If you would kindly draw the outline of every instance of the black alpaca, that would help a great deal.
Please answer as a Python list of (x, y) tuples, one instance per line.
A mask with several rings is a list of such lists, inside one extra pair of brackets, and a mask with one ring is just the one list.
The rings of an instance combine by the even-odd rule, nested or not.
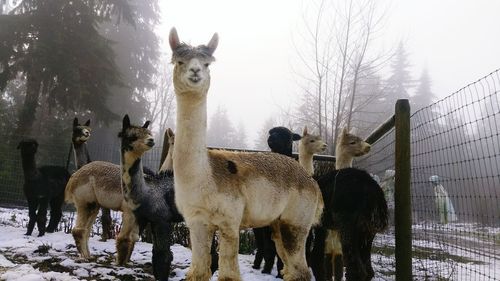
[[(91, 132), (90, 123), (90, 118), (86, 123), (82, 125), (79, 123), (78, 118), (75, 117), (73, 121), (73, 126), (72, 141), (74, 153), (75, 161), (76, 168), (79, 169), (86, 164), (90, 163), (91, 161), (88, 149), (87, 148), (87, 142), (90, 137)], [(112, 222), (110, 210), (109, 208), (101, 208), (101, 216), (102, 230), (101, 241), (105, 241), (112, 237)]]
[[(283, 268), (283, 263), (277, 254), (274, 242), (272, 241), (271, 236), (272, 232), (270, 227), (263, 227), (259, 228), (253, 228), (256, 245), (256, 253), (253, 268), (255, 269), (259, 269), (264, 258), (264, 266), (262, 273), (270, 274), (274, 265), (275, 256), (278, 258), (277, 262), (278, 278), (282, 278), (281, 271)], [(267, 140), (268, 144), (272, 152), (279, 153), (287, 156), (292, 157), (292, 148), (293, 142), (301, 139), (300, 135), (292, 133), (290, 130), (284, 127), (274, 127), (269, 132), (269, 136)]]
[[(147, 128), (149, 125), (149, 120), (141, 127), (131, 125), (128, 115), (124, 115), (123, 122), (122, 131), (118, 134), (121, 139), (122, 167), (122, 176), (125, 199), (134, 209), (134, 213), (142, 230), (149, 222), (151, 225), (153, 244), (153, 272), (156, 280), (168, 280), (170, 273), (170, 266), (173, 259), (173, 255), (170, 248), (172, 241), (171, 235), (172, 229), (172, 223), (184, 221), (177, 209), (175, 203), (173, 174), (169, 172), (157, 174), (152, 171), (147, 169), (143, 169), (141, 162), (141, 155), (154, 146), (154, 141), (150, 132)], [(211, 268), (213, 273), (217, 268), (217, 259), (213, 259)]]
[[(317, 181), (322, 192), (325, 205), (322, 226), (314, 228), (315, 236), (314, 245), (311, 257), (311, 266), (317, 281), (331, 280), (332, 272), (328, 269), (332, 262), (327, 262), (325, 267), (325, 241), (328, 229), (339, 231), (343, 255), (343, 261), (346, 268), (346, 280), (370, 280), (375, 276), (371, 263), (371, 251), (372, 243), (376, 233), (383, 231), (387, 226), (387, 204), (382, 190), (376, 181), (365, 171), (354, 168), (346, 168), (338, 170), (320, 171), (316, 170), (314, 177)], [(335, 275), (335, 280), (340, 280), (342, 276)]]
[[(70, 176), (69, 172), (65, 168), (58, 166), (45, 166), (38, 168), (36, 166), (35, 155), (37, 151), (38, 145), (37, 141), (33, 139), (25, 139), (20, 142), (17, 148), (21, 150), (22, 163), (24, 175), (24, 185), (23, 189), (28, 202), (29, 212), (29, 218), (26, 235), (31, 235), (36, 222), (39, 232), (39, 236), (43, 236), (46, 231), (50, 233), (56, 231), (62, 216), (62, 205), (64, 201), (64, 190), (67, 182)], [(50, 204), (50, 221), (46, 227), (47, 217), (47, 209)]]

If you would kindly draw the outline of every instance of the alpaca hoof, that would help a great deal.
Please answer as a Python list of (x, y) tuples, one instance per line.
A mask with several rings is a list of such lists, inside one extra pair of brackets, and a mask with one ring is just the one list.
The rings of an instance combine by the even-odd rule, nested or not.
[(39, 232), (38, 237), (44, 236), (46, 234), (44, 233), (40, 233)]
[(27, 232), (23, 235), (30, 236), (31, 236), (32, 232)]
[(263, 269), (261, 272), (261, 273), (266, 274), (271, 274), (271, 269)]
[(255, 265), (252, 266), (253, 269), (258, 269), (256, 270), (260, 269), (260, 266), (256, 265)]
[(276, 278), (283, 279), (283, 276), (280, 272), (276, 277)]

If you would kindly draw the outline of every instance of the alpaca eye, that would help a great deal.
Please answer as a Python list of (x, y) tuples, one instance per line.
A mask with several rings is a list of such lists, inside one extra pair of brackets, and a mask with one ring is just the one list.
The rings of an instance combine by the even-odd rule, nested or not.
[(181, 61), (176, 62), (179, 64), (177, 65), (183, 65), (185, 63)]
[(357, 142), (353, 141), (349, 143), (352, 145), (357, 144), (355, 143)]
[(209, 63), (205, 63), (204, 66), (207, 67), (211, 64)]
[(313, 143), (316, 141), (314, 140), (309, 141), (312, 143)]

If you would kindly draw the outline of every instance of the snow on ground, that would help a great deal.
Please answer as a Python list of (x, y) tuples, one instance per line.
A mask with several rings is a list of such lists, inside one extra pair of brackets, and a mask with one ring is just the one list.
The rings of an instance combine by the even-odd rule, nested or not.
[[(27, 217), (27, 209), (8, 209), (0, 208), (0, 280), (12, 281), (23, 280), (33, 281), (54, 280), (62, 281), (85, 280), (153, 280), (151, 264), (151, 244), (140, 242), (136, 244), (130, 263), (126, 267), (116, 266), (114, 262), (115, 252), (115, 240), (109, 240), (105, 242), (99, 241), (99, 236), (91, 237), (89, 244), (93, 258), (89, 261), (81, 259), (77, 253), (72, 236), (63, 232), (49, 233), (42, 237), (35, 237), (38, 233), (36, 227), (32, 236), (25, 236)], [(433, 242), (414, 239), (414, 251), (428, 251), (442, 255), (437, 258), (413, 258), (415, 280), (475, 280), (478, 273), (485, 273), (481, 280), (500, 280), (498, 277), (488, 278), (496, 273), (500, 274), (500, 264), (496, 258), (486, 260), (480, 256), (467, 252), (467, 255), (452, 247), (447, 248), (447, 244)], [(372, 259), (377, 276), (374, 280), (394, 280), (395, 263), (394, 258), (394, 237), (388, 234), (378, 235)], [(170, 280), (177, 281), (183, 280), (190, 264), (191, 256), (190, 250), (180, 245), (173, 245), (172, 249), (174, 256)], [(244, 281), (276, 281), (276, 268), (272, 275), (265, 275), (252, 268), (254, 255), (239, 255), (240, 272)], [(210, 280), (217, 280), (217, 273)], [(497, 229), (488, 231), (498, 233)], [(420, 231), (417, 226), (414, 231)]]

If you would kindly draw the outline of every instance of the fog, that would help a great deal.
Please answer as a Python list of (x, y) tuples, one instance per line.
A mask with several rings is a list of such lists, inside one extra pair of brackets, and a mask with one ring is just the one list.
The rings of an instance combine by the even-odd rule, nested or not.
[[(265, 119), (279, 111), (294, 106), (301, 91), (296, 73), (301, 67), (297, 59), (297, 47), (301, 44), (299, 34), (304, 28), (303, 19), (305, 11), (311, 8), (310, 1), (292, 0), (264, 1), (161, 1), (162, 22), (157, 32), (164, 41), (162, 51), (171, 54), (166, 43), (171, 26), (177, 27), (181, 40), (194, 44), (205, 44), (214, 32), (218, 32), (220, 37), (219, 47), (215, 54), (218, 61), (211, 66), (212, 84), (209, 94), (209, 116), (220, 104), (226, 108), (235, 125), (241, 121), (245, 125), (250, 143), (255, 138)], [(500, 2), (491, 0), (469, 1), (432, 1), (428, 0), (420, 1), (401, 0), (397, 1), (377, 1), (377, 5), (383, 6), (385, 13), (384, 23), (377, 35), (377, 44), (381, 50), (388, 50), (403, 42), (409, 55), (412, 77), (417, 80), (423, 67), (427, 67), (432, 83), (432, 89), (437, 97), (442, 98), (496, 69), (500, 66), (500, 38), (496, 34), (500, 25), (496, 12), (500, 10)]]

